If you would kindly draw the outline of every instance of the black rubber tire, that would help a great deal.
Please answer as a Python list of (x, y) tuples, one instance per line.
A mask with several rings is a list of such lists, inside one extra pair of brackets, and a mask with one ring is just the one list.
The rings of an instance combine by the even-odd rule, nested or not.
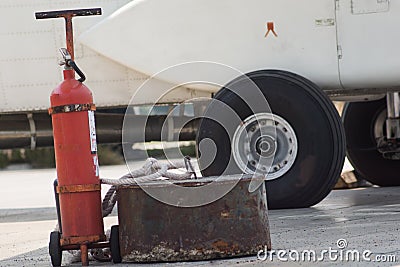
[(374, 135), (374, 125), (377, 118), (380, 114), (386, 110), (386, 99), (367, 102), (362, 102), (346, 103), (343, 112), (342, 118), (345, 129), (347, 144), (347, 157), (357, 172), (365, 179), (373, 184), (381, 186), (400, 186), (400, 181), (399, 177), (400, 169), (400, 161), (385, 159), (376, 148), (376, 143)]
[[(273, 113), (282, 117), (290, 124), (296, 133), (298, 141), (298, 153), (292, 168), (282, 176), (266, 183), (268, 202), (269, 209), (288, 208), (299, 208), (308, 207), (318, 203), (331, 191), (338, 179), (344, 162), (345, 154), (345, 143), (344, 132), (341, 120), (333, 104), (322, 90), (308, 80), (298, 75), (284, 71), (270, 70), (251, 72), (247, 76), (259, 87), (270, 106)], [(197, 138), (197, 145), (203, 138), (211, 138), (217, 146), (217, 154), (213, 163), (202, 169), (201, 156), (199, 162), (201, 171), (204, 176), (210, 176), (221, 175), (227, 166), (229, 159), (233, 162), (231, 152), (231, 140), (222, 126), (208, 119), (203, 119), (200, 125)], [(232, 107), (242, 120), (253, 114), (246, 104), (234, 93), (223, 87), (214, 97)], [(234, 80), (225, 87), (234, 88)], [(238, 166), (236, 173), (240, 173)], [(211, 107), (208, 112), (213, 112)]]
[(61, 266), (62, 258), (62, 251), (60, 243), (61, 234), (57, 231), (54, 231), (50, 233), (49, 249), (49, 253), (51, 260), (52, 266), (56, 267), (57, 266)]
[(111, 227), (110, 240), (110, 246), (111, 256), (113, 263), (117, 264), (122, 262), (122, 258), (120, 253), (119, 234), (119, 226), (117, 225), (115, 225)]

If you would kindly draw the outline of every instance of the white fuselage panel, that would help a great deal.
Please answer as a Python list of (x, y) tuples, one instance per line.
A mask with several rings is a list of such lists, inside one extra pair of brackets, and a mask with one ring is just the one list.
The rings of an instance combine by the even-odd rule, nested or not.
[(368, 88), (381, 87), (379, 88), (391, 87), (400, 85), (400, 36), (399, 32), (400, 18), (400, 1), (378, 0), (340, 0), (337, 12), (338, 44), (342, 52), (342, 56), (339, 62), (340, 78), (344, 88)]
[[(64, 21), (60, 19), (35, 20), (34, 13), (38, 11), (101, 7), (103, 11), (103, 16), (74, 18), (76, 61), (87, 77), (86, 83), (93, 92), (97, 107), (124, 106), (128, 104), (147, 104), (162, 95), (166, 85), (178, 85), (200, 77), (206, 84), (208, 80), (217, 85), (191, 84), (178, 87), (171, 93), (163, 96), (160, 102), (179, 102), (196, 97), (208, 96), (237, 76), (223, 72), (223, 65), (239, 74), (264, 69), (277, 69), (291, 71), (307, 78), (324, 89), (334, 89), (385, 88), (399, 85), (400, 69), (400, 37), (397, 33), (400, 22), (400, 1), (378, 0), (158, 0), (102, 0), (92, 1), (74, 0), (70, 1), (54, 0), (1, 0), (0, 5), (0, 43), (0, 112), (11, 112), (45, 110), (49, 107), (49, 96), (52, 90), (62, 79), (62, 70), (57, 65), (59, 57), (57, 50), (65, 45)], [(196, 61), (217, 63), (216, 69), (203, 67), (174, 68), (178, 71), (163, 71), (174, 66)], [(157, 73), (157, 81), (152, 89), (136, 94), (141, 85)], [(269, 24), (270, 32), (266, 35)]]
[[(262, 69), (281, 69), (291, 71), (306, 77), (325, 88), (340, 88), (335, 21), (335, 0), (251, 0), (247, 1), (239, 0), (167, 0), (146, 0), (131, 2), (84, 34), (81, 38), (82, 43), (103, 55), (116, 61), (127, 67), (152, 75), (177, 64), (195, 61), (207, 61), (221, 63), (239, 70), (244, 73)], [(181, 83), (189, 73), (181, 72), (160, 77), (172, 82)], [(272, 22), (276, 36), (271, 32), (266, 36), (268, 22)], [(224, 84), (227, 82), (222, 74), (220, 83)]]

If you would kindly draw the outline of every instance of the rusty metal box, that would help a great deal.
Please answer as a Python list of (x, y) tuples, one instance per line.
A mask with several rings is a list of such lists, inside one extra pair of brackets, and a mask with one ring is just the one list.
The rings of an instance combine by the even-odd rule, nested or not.
[[(163, 203), (150, 196), (139, 186), (122, 186), (117, 189), (118, 199), (119, 239), (120, 251), (123, 261), (133, 262), (175, 261), (198, 260), (204, 260), (240, 256), (253, 255), (266, 247), (271, 248), (267, 209), (265, 182), (251, 194), (248, 189), (251, 179), (256, 179), (248, 176), (236, 176), (226, 176), (217, 180), (212, 177), (194, 180), (174, 181), (175, 185), (187, 187), (198, 187), (213, 183), (213, 188), (224, 187), (234, 187), (229, 192), (217, 200), (208, 204), (196, 207), (179, 207)], [(174, 187), (167, 186), (165, 181), (157, 181), (140, 186), (151, 188), (155, 192), (174, 194)]]

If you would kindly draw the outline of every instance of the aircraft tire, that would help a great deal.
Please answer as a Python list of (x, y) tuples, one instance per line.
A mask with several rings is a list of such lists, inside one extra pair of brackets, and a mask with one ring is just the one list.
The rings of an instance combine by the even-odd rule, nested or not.
[[(345, 152), (345, 140), (343, 127), (339, 116), (333, 104), (322, 90), (310, 81), (298, 75), (284, 71), (272, 70), (264, 70), (250, 73), (246, 75), (255, 83), (269, 104), (277, 124), (276, 133), (277, 147), (274, 161), (267, 177), (266, 184), (269, 209), (288, 208), (302, 208), (311, 206), (318, 203), (331, 191), (338, 179), (344, 162)], [(200, 124), (197, 139), (197, 144), (199, 163), (203, 176), (217, 176), (223, 174), (243, 173), (243, 167), (238, 166), (237, 161), (232, 155), (236, 153), (233, 146), (225, 127), (209, 118), (220, 110), (213, 108), (211, 102)], [(243, 121), (255, 114), (250, 110), (251, 103), (244, 103), (242, 98), (227, 88), (234, 88), (239, 77), (228, 84), (217, 93), (214, 98), (226, 104), (233, 109)], [(213, 162), (205, 163), (201, 156), (201, 140), (212, 139), (216, 147), (216, 154)], [(293, 147), (287, 145), (280, 149), (280, 143), (291, 143), (296, 137), (297, 152), (294, 160), (279, 154), (281, 149), (292, 153)], [(291, 167), (285, 170), (279, 167), (273, 179), (268, 179), (268, 175), (272, 174), (275, 161), (283, 160)], [(237, 166), (226, 171), (226, 167), (232, 162)], [(270, 112), (267, 106), (265, 112)], [(279, 128), (283, 123), (284, 127)]]
[(376, 149), (377, 145), (374, 132), (376, 127), (385, 128), (384, 122), (386, 111), (386, 98), (368, 102), (362, 102), (346, 103), (343, 112), (342, 118), (345, 129), (347, 144), (347, 157), (357, 172), (365, 179), (373, 184), (381, 186), (400, 186), (400, 181), (399, 177), (400, 169), (400, 165), (398, 161), (383, 158), (382, 154)]

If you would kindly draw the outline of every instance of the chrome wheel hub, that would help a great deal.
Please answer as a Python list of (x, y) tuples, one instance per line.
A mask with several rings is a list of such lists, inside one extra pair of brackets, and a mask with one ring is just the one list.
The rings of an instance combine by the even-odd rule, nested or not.
[(256, 173), (266, 173), (266, 180), (272, 180), (280, 177), (288, 171), (292, 166), (296, 158), (298, 147), (296, 135), (293, 129), (287, 121), (281, 117), (270, 113), (257, 113), (244, 120), (242, 124), (238, 126), (233, 136), (232, 147), (233, 156), (236, 163), (243, 172), (252, 174)]

